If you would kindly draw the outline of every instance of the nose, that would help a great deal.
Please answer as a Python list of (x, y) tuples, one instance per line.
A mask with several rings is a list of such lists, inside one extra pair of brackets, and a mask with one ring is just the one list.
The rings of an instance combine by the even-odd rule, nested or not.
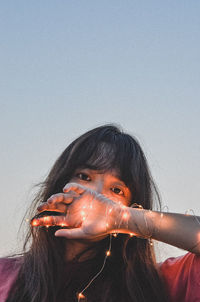
[(103, 194), (104, 188), (104, 183), (103, 179), (97, 179), (93, 184), (94, 188), (93, 186), (93, 190), (94, 190), (98, 193)]

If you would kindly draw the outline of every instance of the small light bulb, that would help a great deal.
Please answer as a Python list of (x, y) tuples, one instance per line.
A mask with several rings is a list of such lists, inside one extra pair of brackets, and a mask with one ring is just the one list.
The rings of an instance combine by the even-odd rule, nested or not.
[(31, 226), (38, 226), (38, 221), (37, 220), (33, 220), (31, 224), (33, 225)]
[(127, 219), (128, 217), (128, 215), (126, 211), (123, 215), (123, 219)]
[(106, 251), (106, 256), (110, 256), (111, 254), (110, 250)]
[(135, 235), (132, 233), (129, 234), (131, 238), (132, 237)]
[(50, 216), (46, 216), (43, 218), (44, 222), (50, 222), (50, 221), (52, 218)]
[(82, 292), (78, 293), (78, 299), (84, 299), (86, 297), (81, 293)]

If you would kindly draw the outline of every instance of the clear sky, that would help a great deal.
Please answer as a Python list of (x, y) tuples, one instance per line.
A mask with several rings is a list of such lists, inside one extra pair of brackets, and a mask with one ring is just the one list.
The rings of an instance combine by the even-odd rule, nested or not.
[[(0, 110), (1, 114), (0, 123), (1, 146), (0, 151), (0, 198), (1, 202), (0, 223), (0, 255), (13, 251), (17, 245), (17, 231), (23, 215), (31, 200), (33, 186), (44, 179), (55, 160), (69, 142), (87, 130), (105, 123), (118, 123), (127, 131), (138, 138), (147, 156), (154, 177), (162, 194), (163, 206), (167, 205), (170, 211), (183, 213), (191, 207), (199, 216), (200, 174), (200, 83), (200, 2), (192, 0), (188, 1), (152, 1), (116, 0), (54, 1), (50, 0), (36, 1), (11, 1), (0, 1)], [(183, 252), (176, 249), (162, 248), (162, 258)]]

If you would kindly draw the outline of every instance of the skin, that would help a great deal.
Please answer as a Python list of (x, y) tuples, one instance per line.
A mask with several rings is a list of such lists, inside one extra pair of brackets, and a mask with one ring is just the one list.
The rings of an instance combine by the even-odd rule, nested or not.
[(100, 240), (109, 234), (116, 232), (131, 234), (143, 238), (152, 238), (156, 240), (161, 241), (200, 255), (200, 218), (192, 215), (185, 215), (173, 213), (163, 213), (141, 209), (137, 209), (130, 207), (131, 201), (131, 192), (119, 178), (116, 171), (109, 171), (105, 173), (100, 173), (99, 171), (88, 169), (77, 170), (70, 182), (64, 187), (63, 192), (52, 196), (43, 205), (38, 208), (39, 213), (46, 210), (61, 212), (62, 216), (50, 216), (32, 220), (32, 226), (47, 226), (56, 225), (66, 227), (55, 232), (55, 236), (64, 237), (68, 239), (66, 251), (66, 259), (70, 260), (83, 250), (87, 249), (92, 242)]
[[(69, 238), (66, 249), (66, 259), (71, 260), (78, 254), (87, 248), (93, 242), (105, 238), (115, 227), (116, 222), (114, 216), (110, 214), (104, 215), (110, 209), (121, 210), (121, 206), (128, 206), (131, 201), (131, 193), (129, 189), (121, 179), (118, 176), (116, 171), (114, 170), (104, 173), (90, 169), (78, 169), (71, 180), (64, 188), (62, 193), (52, 195), (43, 205), (38, 208), (39, 213), (40, 212), (47, 210), (59, 212), (65, 216), (60, 216), (36, 219), (39, 225), (58, 225), (68, 227), (65, 229), (58, 230), (54, 235)], [(89, 256), (84, 254), (83, 258)]]

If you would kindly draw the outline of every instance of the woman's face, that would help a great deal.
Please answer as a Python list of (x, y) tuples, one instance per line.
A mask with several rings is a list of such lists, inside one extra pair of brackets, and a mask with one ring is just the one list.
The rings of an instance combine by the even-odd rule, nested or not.
[(126, 206), (128, 206), (131, 202), (131, 194), (130, 190), (120, 178), (115, 170), (109, 171), (102, 173), (101, 171), (89, 169), (90, 168), (85, 168), (81, 169), (77, 169), (69, 183), (71, 182), (75, 183), (80, 184), (93, 190), (97, 192), (98, 193), (102, 194), (112, 200), (120, 203)]

